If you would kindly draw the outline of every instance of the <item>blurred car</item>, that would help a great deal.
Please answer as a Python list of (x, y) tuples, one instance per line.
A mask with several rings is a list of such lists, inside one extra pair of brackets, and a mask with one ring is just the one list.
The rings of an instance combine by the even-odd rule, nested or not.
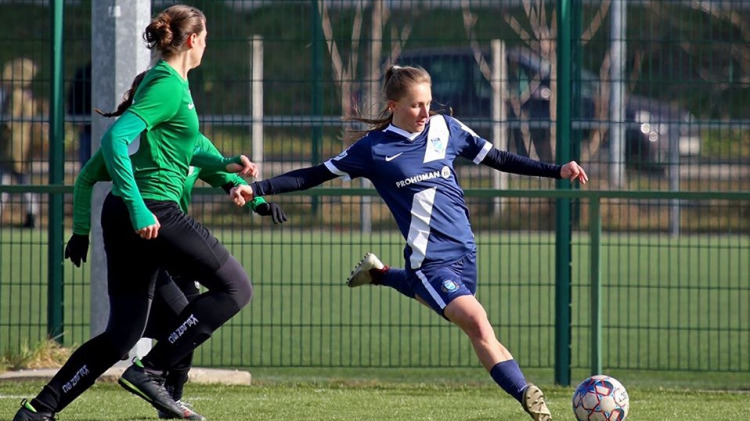
[[(506, 106), (509, 131), (508, 150), (528, 156), (528, 143), (532, 143), (540, 160), (554, 161), (550, 139), (550, 101), (552, 94), (550, 83), (551, 64), (533, 51), (523, 48), (506, 48), (508, 98)], [(397, 64), (422, 66), (432, 75), (433, 108), (450, 107), (454, 115), (486, 138), (491, 124), (491, 103), (493, 92), (489, 82), (480, 69), (470, 48), (444, 49), (405, 50), (397, 59)], [(697, 125), (689, 123), (695, 119), (688, 112), (652, 98), (627, 95), (625, 115), (625, 161), (628, 166), (646, 170), (662, 169), (671, 161), (670, 136), (673, 136), (680, 156), (695, 156), (700, 153), (701, 143)], [(580, 87), (580, 117), (577, 122), (577, 129), (582, 131), (583, 147), (588, 143), (593, 129), (607, 123), (609, 117), (595, 118), (599, 82), (598, 75), (581, 68), (579, 81), (574, 81), (574, 92)], [(601, 147), (607, 149), (608, 143), (606, 136)], [(486, 60), (490, 62), (487, 51), (483, 51)]]

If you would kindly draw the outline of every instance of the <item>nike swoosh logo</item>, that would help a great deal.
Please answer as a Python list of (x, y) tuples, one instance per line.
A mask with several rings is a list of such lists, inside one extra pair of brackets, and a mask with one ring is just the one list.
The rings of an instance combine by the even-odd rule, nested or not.
[(194, 104), (193, 103), (189, 103), (191, 104), (188, 104), (188, 109), (191, 110), (194, 108)]
[(385, 157), (385, 161), (387, 162), (391, 161), (395, 159), (404, 153), (402, 152), (392, 156), (387, 156)]

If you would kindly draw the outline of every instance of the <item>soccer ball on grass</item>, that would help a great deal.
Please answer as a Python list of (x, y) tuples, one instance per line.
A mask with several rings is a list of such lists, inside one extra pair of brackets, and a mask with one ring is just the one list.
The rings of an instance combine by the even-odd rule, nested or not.
[(596, 375), (586, 379), (577, 386), (574, 393), (572, 401), (573, 410), (577, 420), (582, 421), (624, 421), (628, 415), (629, 405), (629, 398), (626, 390), (620, 382), (612, 377), (604, 375)]

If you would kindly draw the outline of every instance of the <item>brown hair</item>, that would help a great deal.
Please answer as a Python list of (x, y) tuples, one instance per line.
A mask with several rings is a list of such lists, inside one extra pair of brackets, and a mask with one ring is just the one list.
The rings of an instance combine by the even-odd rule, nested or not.
[(136, 76), (131, 84), (131, 87), (125, 92), (123, 96), (123, 100), (118, 106), (116, 110), (108, 113), (103, 112), (99, 109), (95, 107), (95, 111), (99, 114), (105, 117), (116, 117), (122, 115), (127, 109), (132, 104), (135, 93), (138, 87), (143, 80), (148, 70), (142, 72)]
[[(394, 65), (389, 67), (385, 74), (383, 88), (383, 94), (386, 102), (391, 100), (396, 101), (400, 100), (408, 89), (416, 84), (425, 83), (431, 85), (431, 78), (428, 72), (421, 67), (415, 66), (402, 66)], [(356, 121), (367, 124), (370, 128), (363, 130), (349, 130), (347, 137), (348, 139), (358, 137), (370, 131), (384, 130), (392, 121), (393, 117), (392, 113), (387, 105), (381, 110), (376, 118), (367, 118), (359, 116), (351, 116), (346, 118), (347, 121)], [(436, 114), (431, 111), (430, 115)]]
[[(166, 9), (156, 16), (146, 28), (143, 35), (149, 49), (158, 51), (162, 58), (167, 58), (180, 52), (188, 37), (192, 34), (202, 32), (205, 28), (205, 15), (199, 9), (185, 5), (175, 5)], [(135, 77), (130, 88), (123, 96), (123, 100), (114, 111), (106, 113), (97, 108), (96, 112), (105, 117), (114, 117), (122, 115), (132, 104), (135, 92), (148, 71), (144, 71)]]
[(199, 9), (185, 5), (175, 5), (166, 9), (154, 18), (144, 31), (143, 38), (146, 42), (149, 49), (155, 49), (161, 53), (162, 57), (167, 58), (180, 52), (187, 39), (190, 35), (202, 32), (205, 28), (206, 19), (204, 14)]

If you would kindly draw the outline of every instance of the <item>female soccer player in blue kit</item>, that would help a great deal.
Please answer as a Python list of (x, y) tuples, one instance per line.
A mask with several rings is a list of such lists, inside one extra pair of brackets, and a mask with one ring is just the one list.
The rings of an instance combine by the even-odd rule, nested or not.
[[(373, 127), (363, 137), (339, 155), (317, 166), (295, 170), (276, 177), (237, 187), (233, 192), (236, 203), (241, 205), (255, 195), (262, 196), (307, 189), (337, 177), (348, 179), (364, 177), (371, 181), (390, 210), (406, 242), (404, 253), (406, 269), (387, 269), (376, 259), (369, 259), (376, 270), (359, 271), (358, 284), (377, 283), (395, 288), (399, 292), (428, 306), (440, 315), (459, 326), (468, 336), (481, 362), (499, 386), (518, 401), (534, 420), (550, 420), (551, 416), (542, 392), (537, 386), (528, 383), (509, 351), (498, 341), (484, 309), (475, 297), (477, 278), (476, 247), (467, 209), (454, 167), (454, 159), (461, 156), (501, 171), (527, 175), (587, 181), (586, 172), (574, 161), (561, 166), (544, 163), (494, 148), (492, 144), (452, 117), (431, 113), (431, 78), (425, 70), (417, 67), (392, 66), (386, 73), (383, 88), (387, 104), (378, 119), (355, 118)], [(350, 278), (349, 286), (356, 286)]]

